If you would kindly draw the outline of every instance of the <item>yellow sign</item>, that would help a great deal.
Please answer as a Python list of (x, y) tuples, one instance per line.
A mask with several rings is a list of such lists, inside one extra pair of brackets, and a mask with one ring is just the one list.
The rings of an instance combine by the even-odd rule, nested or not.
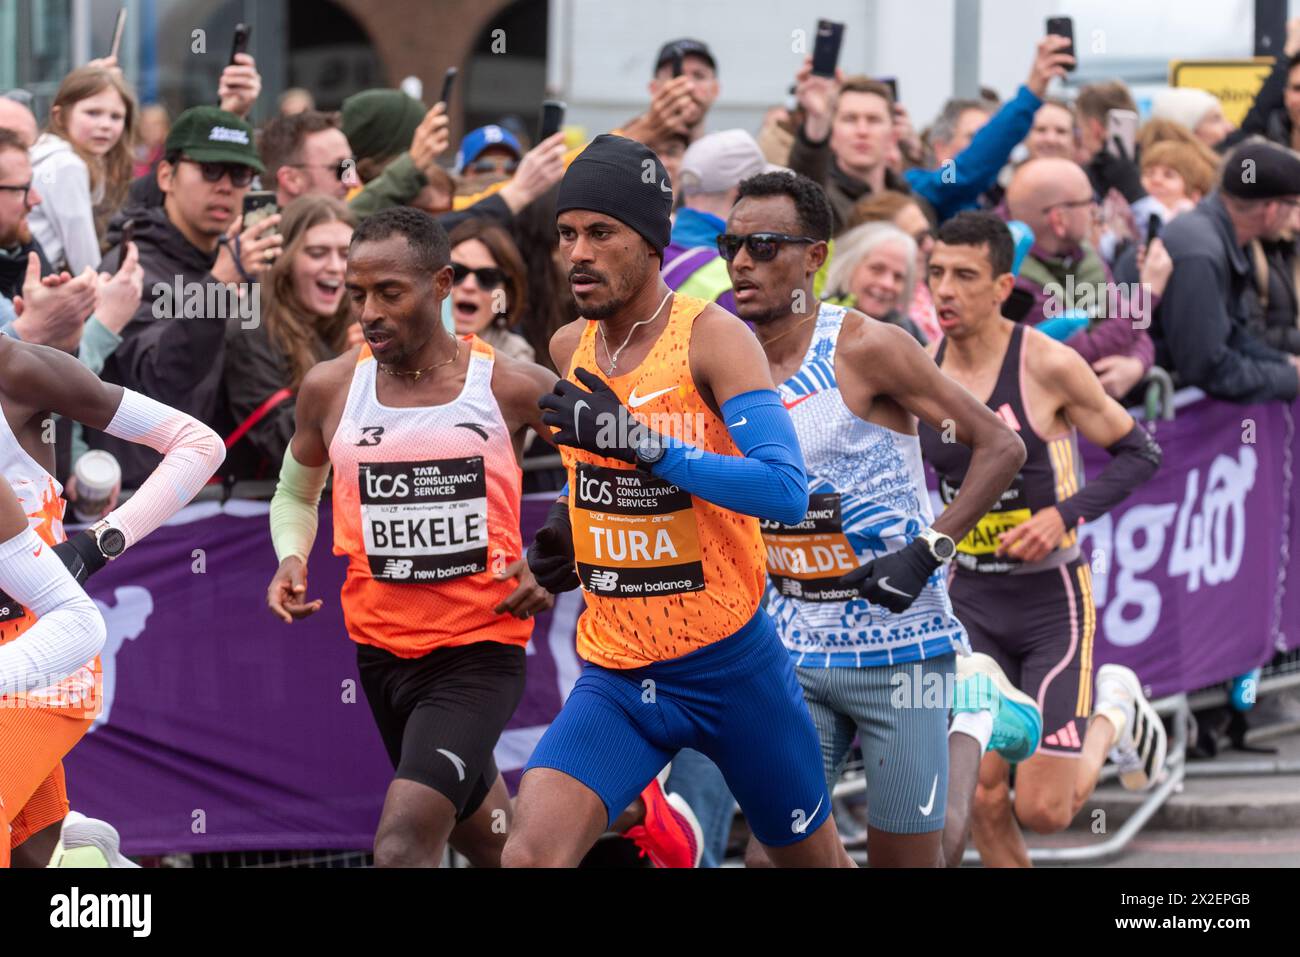
[(1175, 87), (1188, 87), (1206, 90), (1219, 98), (1225, 117), (1235, 125), (1240, 125), (1250, 108), (1258, 91), (1274, 66), (1273, 57), (1257, 57), (1252, 59), (1232, 60), (1178, 60), (1170, 62), (1169, 85)]

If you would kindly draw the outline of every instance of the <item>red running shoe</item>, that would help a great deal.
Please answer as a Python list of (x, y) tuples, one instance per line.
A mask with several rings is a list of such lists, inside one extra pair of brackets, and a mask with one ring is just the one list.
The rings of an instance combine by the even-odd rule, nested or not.
[(703, 853), (703, 833), (697, 817), (685, 799), (679, 794), (666, 795), (663, 788), (671, 768), (667, 765), (640, 795), (645, 807), (644, 823), (629, 828), (623, 836), (637, 844), (643, 857), (647, 855), (657, 868), (698, 868)]

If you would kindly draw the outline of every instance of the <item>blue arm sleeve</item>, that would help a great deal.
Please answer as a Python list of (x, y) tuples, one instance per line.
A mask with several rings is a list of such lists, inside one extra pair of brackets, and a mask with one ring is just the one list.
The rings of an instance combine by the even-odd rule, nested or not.
[(704, 451), (680, 442), (666, 440), (667, 449), (652, 473), (707, 501), (739, 513), (793, 525), (802, 520), (807, 510), (808, 496), (806, 471), (793, 424), (776, 391), (756, 390), (734, 397), (722, 406), (723, 420), (744, 458)]
[(1025, 138), (1032, 126), (1033, 116), (1043, 102), (1025, 86), (1021, 86), (1014, 98), (1003, 105), (974, 136), (967, 148), (954, 157), (954, 171), (912, 169), (905, 172), (905, 178), (912, 189), (931, 203), (941, 221), (973, 206), (979, 195), (992, 186), (1001, 168), (1007, 161), (1013, 148)]

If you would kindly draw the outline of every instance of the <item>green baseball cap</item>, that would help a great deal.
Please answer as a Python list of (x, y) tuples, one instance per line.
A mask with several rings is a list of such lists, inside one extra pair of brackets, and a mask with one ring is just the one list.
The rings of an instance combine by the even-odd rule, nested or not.
[(186, 158), (199, 162), (217, 162), (237, 164), (251, 167), (260, 174), (266, 170), (258, 155), (255, 145), (253, 128), (233, 113), (211, 106), (200, 106), (188, 109), (179, 116), (172, 126), (165, 143), (164, 153), (181, 152)]

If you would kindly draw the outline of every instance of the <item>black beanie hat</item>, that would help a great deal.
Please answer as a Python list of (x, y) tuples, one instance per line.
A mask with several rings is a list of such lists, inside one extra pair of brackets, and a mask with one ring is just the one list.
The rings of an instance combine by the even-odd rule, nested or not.
[(1266, 140), (1252, 139), (1242, 144), (1232, 153), (1224, 164), (1221, 185), (1223, 192), (1244, 199), (1266, 200), (1287, 196), (1300, 195), (1300, 156), (1291, 150)]
[(610, 215), (639, 233), (661, 254), (669, 242), (671, 228), (670, 217), (673, 199), (672, 185), (665, 169), (654, 152), (639, 142), (609, 134), (597, 136), (570, 164), (559, 186), (556, 210), (557, 215), (571, 209), (581, 209)]

